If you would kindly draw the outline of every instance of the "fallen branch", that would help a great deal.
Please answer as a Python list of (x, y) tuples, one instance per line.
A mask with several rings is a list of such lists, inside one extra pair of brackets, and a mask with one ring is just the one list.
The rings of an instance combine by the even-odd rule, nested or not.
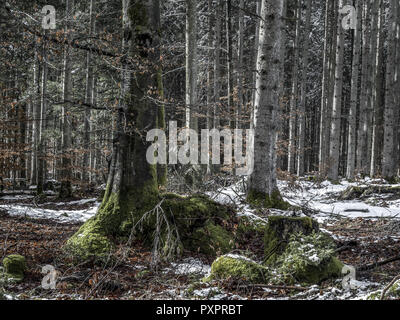
[(382, 292), (382, 294), (380, 300), (384, 300), (386, 294), (393, 285), (399, 280), (400, 280), (400, 275), (399, 275), (397, 276), (396, 276)]
[(256, 284), (251, 284), (253, 285), (247, 285), (243, 287), (253, 287), (264, 288), (282, 290), (290, 290), (305, 291), (309, 290), (309, 288), (303, 287), (293, 286), (275, 285)]
[(363, 265), (356, 268), (357, 271), (369, 271), (377, 268), (378, 267), (400, 260), (400, 256), (396, 256), (386, 260), (374, 263), (367, 265)]

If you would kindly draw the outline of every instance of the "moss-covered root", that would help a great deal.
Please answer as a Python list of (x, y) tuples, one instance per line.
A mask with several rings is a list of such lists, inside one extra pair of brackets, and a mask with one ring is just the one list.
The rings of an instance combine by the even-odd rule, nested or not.
[(210, 275), (203, 280), (206, 282), (216, 280), (226, 280), (228, 279), (244, 281), (252, 283), (266, 283), (267, 281), (269, 270), (265, 267), (251, 260), (246, 257), (234, 255), (226, 255), (218, 258), (213, 262)]
[(293, 217), (272, 216), (268, 218), (268, 224), (264, 236), (264, 242), (265, 260), (266, 264), (271, 264), (275, 263), (277, 257), (284, 252), (289, 242), (290, 237), (294, 234), (301, 234), (308, 235), (319, 230), (318, 222), (308, 217), (297, 218)]
[(283, 199), (278, 189), (269, 194), (257, 191), (257, 190), (250, 189), (248, 192), (246, 200), (248, 203), (256, 207), (271, 208), (273, 208), (283, 210), (288, 210), (291, 206), (290, 204), (283, 200)]
[(113, 248), (113, 244), (101, 228), (99, 228), (98, 217), (93, 217), (80, 227), (80, 229), (69, 239), (64, 247), (64, 251), (75, 260), (82, 261), (94, 260), (95, 261), (104, 261), (109, 258)]
[(24, 273), (26, 269), (26, 262), (25, 257), (24, 257), (20, 255), (14, 255), (16, 254), (12, 255), (8, 255), (3, 259), (4, 275), (8, 280), (11, 280), (19, 282), (23, 280), (24, 276)]
[[(200, 252), (212, 257), (230, 252), (234, 246), (235, 236), (233, 232), (233, 227), (236, 222), (235, 215), (230, 212), (227, 207), (219, 204), (204, 196), (198, 195), (190, 197), (183, 197), (173, 194), (160, 195), (157, 199), (147, 197), (147, 202), (143, 200), (144, 195), (140, 200), (129, 197), (122, 198), (115, 194), (108, 194), (109, 200), (103, 202), (96, 216), (87, 221), (68, 241), (65, 246), (66, 252), (79, 260), (100, 259), (108, 258), (114, 246), (109, 237), (122, 237), (129, 236), (133, 226), (137, 226), (140, 218), (140, 231), (135, 229), (135, 237), (149, 247), (153, 247), (154, 236), (156, 229), (156, 214), (151, 214), (152, 210), (157, 204), (162, 202), (161, 206), (164, 217), (159, 234), (162, 247), (162, 254), (171, 258), (182, 253), (183, 249), (196, 253)], [(168, 241), (173, 237), (180, 241)], [(141, 219), (146, 212), (146, 219)]]

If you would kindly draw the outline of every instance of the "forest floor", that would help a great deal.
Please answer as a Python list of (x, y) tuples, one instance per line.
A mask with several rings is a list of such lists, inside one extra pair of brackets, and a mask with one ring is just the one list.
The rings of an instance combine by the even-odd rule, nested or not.
[[(94, 215), (99, 205), (98, 198), (76, 199), (60, 202), (50, 194), (44, 203), (37, 204), (31, 194), (7, 193), (0, 198), (0, 260), (10, 254), (20, 254), (26, 257), (28, 268), (23, 282), (18, 284), (11, 283), (4, 285), (6, 299), (205, 299), (228, 300), (251, 299), (304, 299), (308, 300), (329, 299), (363, 299), (370, 293), (384, 288), (400, 271), (400, 261), (396, 261), (356, 274), (355, 288), (347, 291), (342, 288), (342, 279), (327, 281), (317, 286), (290, 288), (263, 287), (234, 282), (202, 283), (201, 279), (209, 273), (212, 261), (201, 255), (186, 255), (178, 262), (161, 264), (155, 271), (151, 266), (151, 252), (137, 243), (128, 248), (121, 244), (117, 253), (127, 252), (126, 258), (110, 265), (96, 266), (74, 265), (62, 254), (61, 247), (83, 222)], [(280, 189), (286, 200), (303, 208), (303, 213), (274, 210), (252, 210), (243, 201), (243, 194), (240, 183), (209, 194), (217, 201), (236, 206), (239, 214), (267, 220), (269, 215), (310, 215), (320, 223), (321, 230), (330, 234), (336, 241), (341, 262), (356, 267), (363, 266), (400, 256), (400, 197), (392, 194), (370, 194), (360, 199), (342, 201), (338, 198), (349, 186), (382, 185), (382, 180), (363, 180), (351, 183), (344, 180), (337, 184), (310, 181), (290, 182), (280, 181)], [(52, 265), (57, 271), (57, 285), (55, 290), (42, 289), (42, 267), (46, 265)], [(239, 249), (251, 251), (256, 255), (262, 251), (262, 243), (249, 242), (249, 246)]]

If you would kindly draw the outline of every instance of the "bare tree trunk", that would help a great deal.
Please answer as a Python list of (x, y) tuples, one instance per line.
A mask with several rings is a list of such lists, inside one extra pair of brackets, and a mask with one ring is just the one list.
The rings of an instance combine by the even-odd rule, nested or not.
[[(82, 169), (82, 180), (87, 183), (90, 179), (91, 173), (89, 159), (91, 145), (90, 142), (90, 131), (91, 109), (87, 107), (84, 114), (84, 151)], [(87, 67), (86, 74), (86, 82), (85, 103), (89, 104), (89, 105), (93, 103), (93, 67), (92, 54), (88, 50), (86, 58)], [(96, 8), (95, 10), (96, 0), (90, 0), (90, 22), (89, 37), (93, 36), (95, 31), (95, 16)]]
[(288, 171), (293, 174), (295, 171), (296, 149), (296, 122), (297, 114), (298, 92), (299, 52), (300, 33), (301, 17), (301, 0), (297, 0), (296, 17), (296, 32), (294, 46), (294, 59), (292, 75), (292, 84), (290, 102), (289, 127), (289, 134), (288, 157)]
[(300, 102), (299, 115), (299, 135), (297, 166), (297, 176), (304, 176), (304, 155), (305, 151), (306, 119), (306, 99), (307, 79), (309, 48), (310, 39), (311, 35), (311, 18), (312, 2), (311, 0), (307, 0), (305, 9), (306, 13), (306, 19), (305, 24), (303, 46), (302, 55), (303, 63), (302, 78), (300, 94), (301, 94)]
[[(337, 22), (337, 29), (338, 27), (337, 36), (336, 61), (335, 68), (335, 77), (333, 97), (333, 103), (330, 140), (330, 150), (329, 152), (330, 164), (328, 172), (328, 177), (334, 181), (338, 180), (339, 168), (340, 143), (341, 123), (342, 96), (343, 84), (343, 71), (344, 49), (344, 29), (339, 15)], [(339, 0), (339, 7), (342, 8), (345, 0)]]
[(383, 40), (383, 34), (382, 30), (383, 22), (383, 0), (377, 0), (376, 29), (375, 53), (372, 61), (373, 65), (372, 74), (373, 81), (371, 106), (373, 113), (373, 123), (371, 159), (370, 177), (372, 177), (379, 173), (379, 158), (380, 158), (383, 133), (382, 129), (383, 127), (383, 120), (384, 108), (382, 108), (382, 101), (381, 97), (382, 93), (382, 77), (381, 72), (382, 68)]
[(363, 174), (367, 173), (367, 162), (368, 144), (367, 146), (368, 138), (368, 88), (368, 68), (370, 49), (370, 34), (369, 30), (370, 12), (370, 6), (368, 0), (364, 2), (363, 9), (363, 33), (362, 37), (363, 41), (362, 58), (361, 83), (360, 102), (359, 122), (357, 148), (357, 158), (356, 167), (358, 172)]
[(41, 115), (40, 100), (40, 85), (41, 65), (38, 59), (38, 49), (36, 45), (35, 49), (34, 70), (34, 78), (33, 82), (34, 86), (34, 95), (32, 103), (33, 105), (33, 110), (32, 117), (33, 115), (32, 130), (32, 164), (30, 182), (33, 185), (37, 185), (38, 157), (38, 150), (40, 131), (40, 119)]
[(186, 0), (187, 5), (186, 18), (186, 127), (198, 131), (198, 121), (197, 98), (197, 20), (197, 0)]
[(215, 28), (214, 59), (215, 57), (214, 66), (214, 106), (213, 115), (214, 119), (213, 128), (219, 128), (220, 124), (220, 114), (221, 104), (220, 100), (221, 88), (220, 84), (221, 78), (221, 65), (220, 61), (221, 49), (221, 26), (222, 4), (222, 0), (217, 0), (217, 6), (215, 14)]
[(46, 41), (43, 41), (42, 62), (42, 68), (41, 91), (41, 99), (40, 118), (40, 129), (38, 145), (38, 150), (37, 171), (38, 169), (37, 178), (37, 194), (39, 195), (43, 194), (44, 183), (46, 178), (46, 172), (45, 145), (45, 138), (44, 133), (47, 124), (46, 120), (47, 104), (47, 84), (48, 68), (48, 64), (47, 60), (48, 58), (46, 45)]
[(240, 129), (242, 128), (242, 112), (244, 103), (243, 94), (243, 84), (244, 76), (243, 59), (244, 37), (244, 0), (240, 0), (239, 7), (239, 31), (238, 40), (239, 38), (238, 47), (238, 65), (237, 69), (238, 75), (238, 104), (236, 112), (236, 123), (235, 128)]
[(260, 40), (258, 52), (257, 66), (256, 101), (254, 119), (254, 127), (255, 131), (254, 142), (254, 170), (250, 177), (247, 199), (251, 202), (261, 203), (266, 206), (273, 207), (279, 207), (282, 203), (276, 180), (276, 148), (275, 144), (277, 128), (276, 123), (276, 114), (279, 107), (279, 88), (281, 69), (283, 62), (281, 36), (283, 23), (282, 22), (282, 14), (284, 4), (282, 0), (262, 0), (261, 13), (262, 21), (260, 27)]
[(398, 125), (395, 121), (396, 96), (395, 77), (394, 72), (395, 68), (396, 44), (396, 34), (397, 28), (396, 24), (397, 0), (390, 0), (388, 40), (388, 49), (386, 73), (385, 111), (384, 138), (382, 172), (383, 176), (390, 181), (394, 178), (396, 173), (395, 171), (396, 167), (394, 151), (395, 151), (395, 134), (397, 134), (395, 129)]
[(348, 133), (348, 140), (347, 163), (347, 173), (346, 175), (348, 179), (353, 179), (355, 171), (356, 141), (356, 120), (357, 112), (358, 92), (358, 88), (360, 68), (361, 39), (362, 25), (362, 2), (358, 0), (357, 7), (357, 26), (354, 31), (353, 54), (352, 76), (351, 83), (351, 90), (350, 105), (348, 125), (349, 130)]
[[(62, 109), (62, 160), (61, 181), (61, 185), (59, 195), (60, 198), (68, 198), (72, 196), (72, 186), (71, 182), (72, 178), (71, 154), (70, 154), (72, 143), (71, 114), (67, 107), (71, 105), (72, 87), (72, 75), (71, 73), (72, 69), (70, 53), (71, 54), (70, 46), (66, 44), (64, 51), (63, 87), (63, 95), (64, 103)], [(70, 26), (69, 22), (72, 17), (73, 0), (66, 0), (66, 18), (65, 29), (66, 37), (69, 38)]]

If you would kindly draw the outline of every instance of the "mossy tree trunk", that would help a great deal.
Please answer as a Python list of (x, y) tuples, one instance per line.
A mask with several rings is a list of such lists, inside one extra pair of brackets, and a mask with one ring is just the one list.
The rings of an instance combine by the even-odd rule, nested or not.
[(145, 213), (150, 210), (157, 204), (158, 195), (157, 171), (155, 166), (148, 163), (146, 157), (146, 152), (151, 143), (146, 141), (146, 132), (157, 127), (158, 105), (154, 102), (158, 99), (160, 80), (159, 74), (160, 70), (159, 0), (124, 0), (124, 40), (129, 52), (127, 67), (134, 71), (124, 78), (123, 88), (127, 88), (125, 96), (117, 111), (113, 147), (113, 155), (105, 194), (102, 203), (96, 216), (86, 222), (68, 242), (66, 248), (72, 250), (73, 254), (81, 258), (96, 257), (107, 255), (112, 246), (109, 238), (123, 233), (125, 222), (139, 219)]

